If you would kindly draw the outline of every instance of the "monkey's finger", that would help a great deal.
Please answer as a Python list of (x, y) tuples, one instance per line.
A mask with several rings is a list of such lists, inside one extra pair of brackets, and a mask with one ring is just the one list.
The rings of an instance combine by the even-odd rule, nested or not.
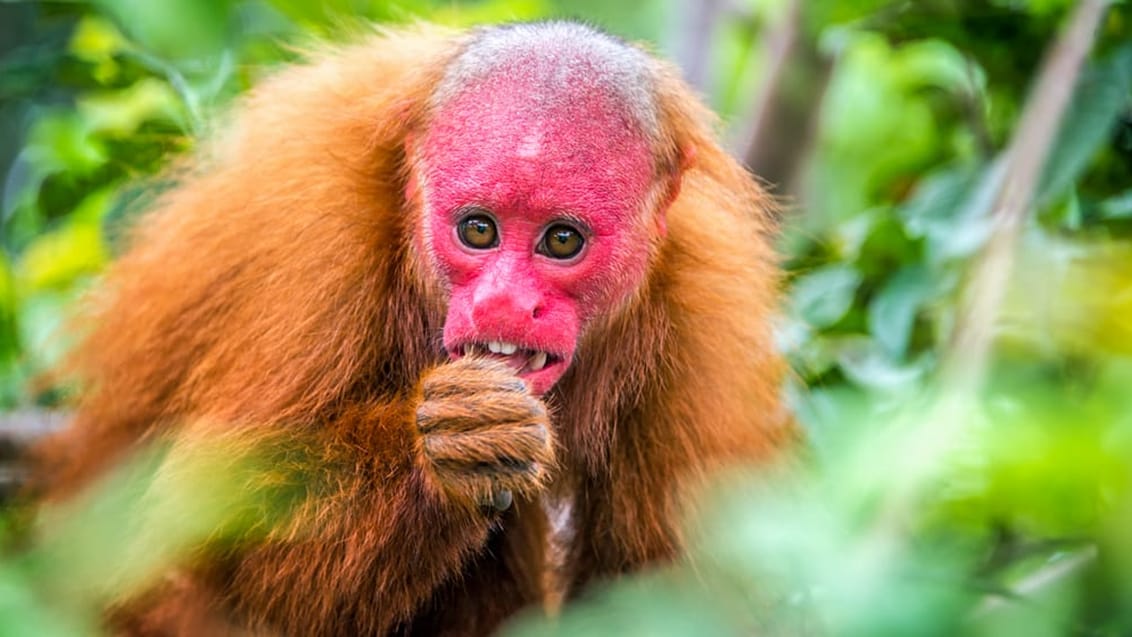
[(516, 494), (532, 496), (539, 492), (546, 483), (547, 473), (536, 467), (535, 471), (525, 474), (510, 476), (491, 476), (471, 474), (438, 472), (434, 475), (446, 492), (457, 499), (487, 510), (502, 511), (510, 507)]
[(422, 381), (422, 392), (426, 400), (447, 397), (462, 396), (482, 392), (505, 392), (529, 394), (528, 386), (516, 375), (515, 371), (502, 362), (489, 359), (473, 357), (466, 357), (438, 367), (426, 374)]
[(452, 432), (469, 432), (513, 423), (548, 424), (548, 417), (545, 408), (540, 401), (531, 397), (508, 392), (487, 392), (465, 397), (459, 400), (425, 400), (417, 406), (416, 423), (419, 431), (425, 435), (442, 430)]
[(445, 433), (424, 436), (423, 450), (426, 457), (434, 463), (445, 463), (451, 466), (466, 466), (470, 472), (482, 466), (496, 466), (495, 471), (525, 471), (524, 465), (534, 462), (549, 462), (553, 460), (553, 449), (547, 428), (541, 425), (506, 425), (475, 432)]
[(500, 489), (494, 492), (491, 505), (494, 510), (501, 512), (506, 511), (512, 505), (513, 499), (513, 493), (508, 489)]

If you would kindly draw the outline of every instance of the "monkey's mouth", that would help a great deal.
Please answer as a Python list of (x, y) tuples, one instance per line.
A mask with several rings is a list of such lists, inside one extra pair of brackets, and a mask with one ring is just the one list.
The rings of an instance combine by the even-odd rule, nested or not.
[(545, 351), (535, 350), (524, 348), (512, 343), (497, 341), (489, 341), (484, 343), (471, 342), (455, 347), (457, 357), (466, 356), (480, 356), (504, 361), (519, 374), (538, 372), (559, 361), (560, 357)]
[(515, 370), (516, 374), (528, 381), (536, 394), (544, 393), (558, 380), (568, 365), (566, 358), (558, 354), (524, 347), (513, 343), (501, 341), (484, 341), (458, 344), (449, 349), (450, 356), (457, 359), (466, 356), (476, 356), (495, 359), (503, 362)]

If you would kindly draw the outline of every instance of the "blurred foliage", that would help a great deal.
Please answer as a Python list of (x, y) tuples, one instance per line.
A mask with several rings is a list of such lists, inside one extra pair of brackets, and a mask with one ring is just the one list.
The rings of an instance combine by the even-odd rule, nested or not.
[[(973, 397), (935, 383), (948, 350), (960, 293), (989, 234), (988, 209), (1002, 178), (1003, 157), (1041, 59), (1076, 4), (1068, 0), (846, 0), (636, 1), (492, 0), (473, 2), (346, 0), (175, 0), (150, 2), (96, 1), (0, 3), (0, 407), (52, 406), (60, 395), (33, 380), (56, 360), (67, 339), (59, 318), (114, 251), (128, 217), (160, 188), (159, 171), (206, 132), (223, 105), (296, 54), (288, 44), (357, 34), (366, 22), (403, 23), (421, 18), (459, 25), (553, 16), (581, 17), (651, 45), (687, 67), (704, 54), (711, 70), (699, 86), (722, 116), (721, 131), (737, 148), (775, 61), (766, 43), (799, 8), (799, 42), (811, 55), (795, 61), (784, 82), (804, 111), (793, 135), (797, 169), (780, 187), (786, 210), (782, 248), (791, 290), (779, 333), (797, 373), (790, 394), (811, 446), (804, 463), (771, 475), (729, 477), (687, 529), (693, 560), (609, 586), (568, 609), (554, 623), (530, 617), (515, 628), (517, 635), (586, 634), (1100, 635), (1132, 633), (1132, 250), (1132, 9), (1126, 1), (1110, 7), (1046, 167), (995, 329), (997, 337), (990, 381)], [(125, 559), (106, 530), (133, 519), (124, 504), (72, 512), (65, 541), (50, 538), (0, 566), (1, 635), (86, 632), (103, 575)], [(197, 524), (146, 555), (138, 572), (149, 572), (200, 538)], [(696, 12), (718, 13), (712, 37), (696, 39)], [(98, 492), (113, 502), (137, 491), (120, 484)], [(74, 614), (48, 612), (63, 579), (68, 592), (56, 606)], [(202, 526), (232, 503), (201, 509)], [(225, 492), (205, 479), (191, 493)]]
[(306, 492), (316, 487), (303, 481), (297, 471), (305, 450), (297, 439), (262, 441), (254, 447), (243, 444), (236, 436), (211, 435), (210, 427), (188, 426), (181, 436), (154, 443), (104, 476), (88, 492), (68, 502), (46, 504), (39, 513), (36, 541), (0, 565), (0, 635), (37, 636), (98, 634), (104, 608), (164, 579), (169, 565), (206, 550), (221, 552), (253, 542), (271, 541), (273, 531), (299, 538), (307, 530), (291, 523), (295, 509), (310, 500)]

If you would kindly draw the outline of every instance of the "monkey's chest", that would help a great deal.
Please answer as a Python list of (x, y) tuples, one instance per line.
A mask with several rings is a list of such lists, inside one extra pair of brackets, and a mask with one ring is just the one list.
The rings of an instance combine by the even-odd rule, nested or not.
[(546, 560), (546, 588), (549, 594), (548, 604), (550, 611), (556, 611), (563, 600), (568, 586), (569, 568), (568, 563), (571, 553), (571, 547), (575, 534), (573, 522), (573, 499), (567, 494), (543, 494), (542, 505), (548, 521), (548, 530)]

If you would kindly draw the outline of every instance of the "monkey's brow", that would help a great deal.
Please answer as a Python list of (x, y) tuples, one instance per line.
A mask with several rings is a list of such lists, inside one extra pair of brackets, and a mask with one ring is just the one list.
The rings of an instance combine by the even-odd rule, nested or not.
[(566, 22), (540, 22), (515, 24), (484, 28), (477, 32), (448, 66), (430, 101), (433, 108), (439, 108), (465, 91), (490, 78), (503, 74), (529, 78), (530, 88), (545, 100), (564, 99), (582, 89), (594, 89), (614, 100), (634, 119), (646, 136), (655, 140), (659, 134), (659, 120), (656, 99), (656, 71), (654, 63), (644, 52), (613, 37), (581, 24)]

